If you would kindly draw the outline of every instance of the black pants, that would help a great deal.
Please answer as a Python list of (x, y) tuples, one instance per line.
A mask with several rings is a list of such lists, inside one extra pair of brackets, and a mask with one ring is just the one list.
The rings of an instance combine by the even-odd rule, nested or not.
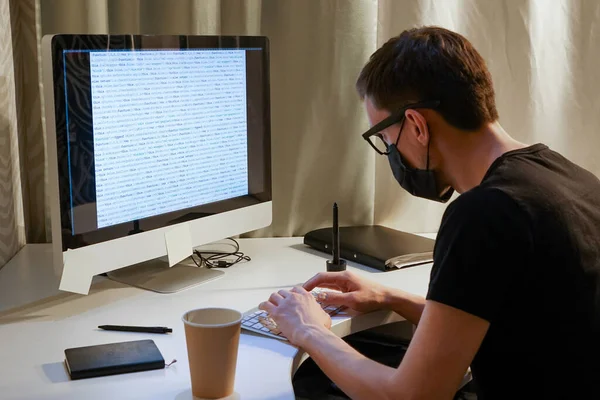
[[(297, 400), (336, 400), (349, 399), (320, 369), (313, 360), (309, 358), (299, 368), (293, 378), (293, 385), (295, 394)], [(352, 347), (365, 356), (382, 364), (395, 368), (399, 366), (408, 347), (409, 342), (403, 340), (382, 338), (367, 332), (362, 332), (346, 337), (344, 340)], [(472, 385), (466, 385), (455, 395), (455, 400), (476, 400), (476, 396), (472, 391)]]

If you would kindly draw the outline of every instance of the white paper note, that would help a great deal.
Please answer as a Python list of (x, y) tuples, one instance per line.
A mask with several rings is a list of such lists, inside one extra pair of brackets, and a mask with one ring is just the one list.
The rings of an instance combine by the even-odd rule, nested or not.
[(185, 223), (180, 226), (171, 229), (165, 233), (165, 240), (167, 251), (169, 267), (173, 266), (191, 255), (193, 248), (191, 235), (189, 225)]
[(63, 253), (63, 270), (59, 287), (59, 290), (77, 293), (87, 295), (91, 285), (92, 275), (88, 273), (82, 272), (82, 265), (79, 261), (76, 252), (69, 249)]

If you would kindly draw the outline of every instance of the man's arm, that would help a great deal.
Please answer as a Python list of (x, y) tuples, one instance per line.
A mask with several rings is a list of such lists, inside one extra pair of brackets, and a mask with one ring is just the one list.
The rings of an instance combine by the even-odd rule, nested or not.
[(298, 336), (298, 343), (330, 378), (348, 395), (354, 399), (452, 399), (456, 392), (489, 327), (489, 323), (483, 319), (446, 305), (432, 301), (427, 301), (417, 330), (399, 369), (394, 369), (383, 365), (364, 357), (324, 327), (312, 326)]
[(400, 315), (413, 324), (418, 325), (425, 307), (426, 301), (424, 297), (420, 296), (396, 289), (390, 289), (387, 290), (382, 303), (382, 308), (391, 310)]

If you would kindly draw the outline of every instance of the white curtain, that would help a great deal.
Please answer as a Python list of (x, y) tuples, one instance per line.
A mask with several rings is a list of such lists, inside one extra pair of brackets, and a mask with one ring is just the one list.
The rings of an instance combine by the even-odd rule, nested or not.
[[(338, 201), (342, 225), (378, 223), (413, 232), (433, 232), (437, 230), (445, 206), (413, 198), (405, 193), (392, 178), (387, 160), (375, 154), (359, 135), (369, 126), (354, 89), (356, 76), (372, 52), (387, 39), (410, 27), (433, 24), (455, 30), (470, 39), (486, 60), (494, 78), (501, 123), (517, 139), (530, 143), (543, 142), (599, 176), (600, 162), (595, 153), (600, 144), (597, 128), (600, 124), (600, 50), (596, 47), (600, 36), (600, 3), (596, 0), (344, 0), (208, 0), (41, 0), (39, 33), (78, 33), (245, 34), (270, 36), (271, 44), (271, 75), (274, 220), (272, 226), (252, 234), (260, 236), (303, 235), (306, 231), (330, 224), (331, 203)], [(29, 212), (39, 200), (40, 181), (21, 171), (30, 201), (26, 205), (27, 224), (45, 225), (38, 212)], [(7, 197), (16, 205), (20, 202), (18, 185), (6, 191), (6, 161), (0, 167), (0, 187), (5, 188), (0, 197), (0, 209), (7, 210)], [(12, 58), (2, 39), (0, 60)], [(26, 150), (42, 145), (38, 139), (19, 146)], [(44, 161), (35, 156), (27, 168), (38, 168)], [(17, 40), (29, 43), (36, 40), (36, 35), (23, 35)], [(30, 72), (16, 81), (17, 94), (24, 89), (18, 83), (34, 74)], [(15, 127), (0, 132), (0, 140), (6, 140)], [(1, 88), (0, 99), (14, 89)], [(0, 226), (0, 230), (17, 232), (16, 228)], [(0, 40), (8, 35), (3, 22)], [(0, 112), (9, 115), (11, 105)], [(18, 104), (17, 108), (28, 107), (32, 104)], [(17, 126), (21, 138), (24, 127)]]
[[(600, 2), (593, 0), (496, 0), (492, 1), (470, 0), (421, 1), (401, 0), (380, 1), (378, 44), (383, 43), (388, 38), (413, 25), (434, 24), (454, 30), (466, 36), (484, 57), (493, 77), (501, 123), (511, 135), (527, 143), (542, 142), (600, 177), (600, 159), (597, 154), (600, 143), (600, 67), (600, 49), (598, 45), (600, 37)], [(410, 231), (436, 231), (445, 206), (412, 198), (399, 189), (388, 172), (389, 166), (385, 160), (377, 160), (375, 222)]]
[(15, 74), (13, 62), (17, 49), (13, 49), (11, 15), (11, 11), (8, 0), (0, 0), (0, 268), (25, 244), (25, 226), (23, 210), (23, 202), (20, 172), (19, 139), (17, 117)]

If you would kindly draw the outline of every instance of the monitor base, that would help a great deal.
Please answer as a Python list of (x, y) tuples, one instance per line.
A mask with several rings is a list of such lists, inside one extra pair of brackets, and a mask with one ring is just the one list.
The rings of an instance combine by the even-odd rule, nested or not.
[(113, 271), (107, 273), (108, 278), (115, 281), (140, 288), (156, 292), (165, 294), (178, 292), (218, 278), (224, 275), (224, 272), (188, 264), (184, 263), (190, 259), (188, 259), (171, 267), (168, 266), (168, 262), (163, 258), (158, 258)]

